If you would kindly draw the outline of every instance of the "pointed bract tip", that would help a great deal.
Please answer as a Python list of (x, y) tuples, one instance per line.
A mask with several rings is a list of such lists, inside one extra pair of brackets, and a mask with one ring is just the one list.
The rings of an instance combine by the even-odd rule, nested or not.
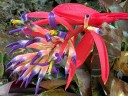
[(13, 46), (18, 44), (18, 42), (14, 42), (9, 44), (5, 47), (7, 48), (10, 47), (14, 47)]
[(24, 79), (20, 87), (20, 88), (24, 86), (23, 85), (25, 84), (26, 79)]
[(16, 63), (14, 67), (15, 67), (22, 63), (27, 59), (23, 57), (24, 58), (22, 58)]
[(25, 85), (25, 89), (27, 87), (31, 80), (37, 73), (33, 70), (32, 70), (31, 74), (27, 79)]
[(15, 83), (16, 84), (21, 80), (17, 79)]
[(14, 45), (16, 46), (13, 46), (11, 50), (6, 54), (9, 55), (22, 46), (18, 45)]
[(39, 74), (39, 76), (36, 86), (35, 95), (37, 95), (39, 88), (40, 83), (43, 78), (43, 75), (41, 74)]
[(30, 65), (33, 65), (36, 60), (42, 56), (37, 55), (31, 60)]
[(19, 76), (19, 78), (22, 76), (27, 69), (27, 67), (24, 67), (20, 73)]
[(12, 68), (12, 66), (10, 66), (4, 71), (6, 72)]
[(24, 44), (23, 48), (26, 48), (27, 46), (36, 42), (40, 42), (42, 40), (38, 37), (37, 37), (33, 39), (28, 41), (26, 44)]
[(10, 77), (18, 71), (14, 70), (10, 75), (9, 77)]
[(9, 31), (10, 36), (11, 35), (17, 32), (21, 31), (21, 28), (17, 28), (19, 29), (16, 29)]

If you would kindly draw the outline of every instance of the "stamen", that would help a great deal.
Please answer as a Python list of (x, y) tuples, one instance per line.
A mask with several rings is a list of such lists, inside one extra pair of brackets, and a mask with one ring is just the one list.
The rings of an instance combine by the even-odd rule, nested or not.
[(13, 25), (18, 24), (23, 24), (25, 23), (21, 20), (11, 20), (11, 22)]
[(90, 17), (88, 14), (86, 14), (84, 20), (84, 28), (87, 28), (88, 26), (88, 24)]
[(88, 30), (96, 32), (98, 34), (102, 35), (103, 34), (101, 30), (98, 28), (90, 26), (87, 27)]
[(54, 60), (52, 60), (49, 65), (48, 72), (50, 74), (52, 70), (54, 64)]
[(50, 30), (50, 35), (55, 35), (55, 36), (59, 33), (55, 30)]

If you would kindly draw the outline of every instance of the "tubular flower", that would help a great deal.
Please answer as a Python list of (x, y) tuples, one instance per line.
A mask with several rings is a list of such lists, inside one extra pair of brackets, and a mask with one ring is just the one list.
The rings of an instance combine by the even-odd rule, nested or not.
[[(35, 94), (37, 94), (39, 86), (39, 85), (45, 74), (50, 73), (48, 74), (59, 72), (56, 68), (56, 64), (59, 64), (66, 55), (68, 57), (65, 66), (65, 74), (68, 74), (68, 78), (66, 88), (67, 89), (74, 76), (76, 70), (81, 66), (88, 56), (93, 47), (94, 43), (96, 44), (98, 50), (101, 66), (101, 74), (103, 82), (106, 83), (108, 78), (109, 72), (109, 64), (107, 50), (104, 41), (101, 36), (103, 34), (97, 26), (100, 26), (103, 22), (107, 22), (110, 23), (115, 21), (119, 19), (128, 19), (128, 14), (126, 13), (100, 13), (95, 10), (80, 4), (68, 3), (64, 4), (61, 4), (56, 7), (50, 12), (33, 12), (26, 14), (22, 14), (21, 19), (22, 20), (12, 21), (13, 24), (21, 23), (26, 25), (25, 26), (21, 28), (15, 29), (8, 32), (12, 34), (16, 32), (21, 32), (25, 35), (28, 35), (36, 37), (30, 40), (22, 40), (15, 42), (11, 43), (5, 47), (11, 48), (11, 49), (8, 54), (10, 54), (19, 48), (30, 48), (38, 50), (37, 52), (29, 53), (29, 52), (25, 54), (19, 55), (13, 58), (7, 65), (8, 66), (7, 70), (12, 69), (14, 69), (11, 75), (16, 74), (14, 73), (19, 73), (19, 77), (17, 81), (23, 80), (21, 87), (24, 83), (26, 88), (27, 86), (33, 77), (37, 74), (38, 74), (38, 80), (36, 86), (36, 90)], [(79, 33), (84, 31), (85, 33), (79, 42), (75, 47), (74, 44)], [(65, 27), (68, 31), (69, 32), (64, 32), (57, 30), (57, 24), (60, 24)], [(50, 25), (50, 29), (40, 26), (45, 24), (49, 24)], [(32, 22), (33, 17), (34, 18), (38, 18), (38, 20)], [(72, 26), (75, 26), (75, 29), (72, 28)]]

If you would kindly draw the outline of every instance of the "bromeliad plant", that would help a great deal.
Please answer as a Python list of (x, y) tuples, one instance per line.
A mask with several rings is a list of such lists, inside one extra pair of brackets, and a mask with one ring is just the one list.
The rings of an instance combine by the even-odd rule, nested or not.
[[(11, 75), (17, 73), (19, 73), (19, 78), (17, 81), (23, 80), (22, 86), (24, 83), (26, 87), (34, 76), (39, 73), (38, 80), (36, 86), (36, 90), (35, 94), (37, 94), (39, 86), (40, 83), (46, 73), (50, 74), (52, 73), (56, 73), (58, 72), (55, 65), (57, 64), (61, 64), (61, 62), (66, 55), (68, 57), (67, 62), (65, 65), (65, 74), (68, 74), (68, 78), (66, 86), (66, 90), (67, 89), (74, 76), (75, 72), (83, 63), (86, 59), (90, 53), (94, 44), (95, 43), (97, 47), (99, 55), (101, 66), (101, 74), (103, 82), (106, 83), (108, 78), (109, 72), (109, 64), (107, 50), (104, 41), (101, 37), (102, 33), (99, 28), (102, 23), (105, 22), (110, 23), (120, 19), (128, 19), (128, 14), (126, 13), (100, 13), (95, 10), (80, 4), (71, 3), (67, 3), (65, 4), (61, 4), (56, 7), (50, 12), (33, 12), (26, 14), (22, 14), (21, 16), (21, 20), (13, 20), (12, 23), (15, 24), (19, 23), (25, 25), (24, 27), (12, 30), (8, 33), (12, 34), (16, 32), (21, 32), (26, 35), (35, 36), (35, 38), (30, 40), (21, 40), (7, 45), (7, 47), (11, 48), (11, 49), (8, 54), (10, 54), (14, 51), (19, 48), (33, 48), (39, 51), (31, 53), (29, 52), (15, 57), (6, 65), (8, 66), (7, 70), (11, 69), (15, 69), (14, 70)], [(78, 45), (74, 46), (74, 44), (79, 33), (84, 31), (85, 33), (82, 38), (78, 44)], [(57, 24), (60, 24), (64, 26), (68, 31), (69, 32), (63, 32), (58, 30), (57, 28)], [(45, 28), (40, 25), (44, 25), (45, 24), (49, 24), (51, 28), (52, 29)], [(32, 22), (33, 18), (40, 18), (36, 21)], [(74, 29), (71, 27), (73, 26), (77, 27)]]

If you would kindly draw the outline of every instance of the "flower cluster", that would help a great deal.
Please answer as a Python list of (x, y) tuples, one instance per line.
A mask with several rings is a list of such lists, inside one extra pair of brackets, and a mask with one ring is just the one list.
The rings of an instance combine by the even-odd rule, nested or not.
[[(68, 74), (68, 78), (66, 88), (69, 86), (70, 82), (71, 82), (76, 70), (81, 66), (86, 59), (90, 53), (94, 44), (95, 43), (97, 47), (99, 54), (101, 65), (102, 76), (102, 80), (103, 80), (105, 84), (108, 78), (109, 70), (108, 56), (106, 48), (103, 40), (101, 36), (103, 34), (102, 33), (99, 28), (93, 27), (88, 25), (88, 24), (90, 17), (87, 13), (84, 19), (84, 24), (83, 25), (79, 25), (75, 24), (73, 20), (69, 20), (67, 17), (67, 19), (62, 16), (59, 16), (53, 12), (32, 12), (30, 13), (21, 15), (21, 20), (13, 20), (12, 23), (14, 24), (21, 23), (25, 25), (24, 27), (16, 29), (9, 31), (10, 35), (16, 32), (21, 32), (26, 35), (34, 36), (36, 38), (34, 38), (30, 40), (22, 40), (15, 42), (12, 43), (6, 46), (7, 47), (12, 49), (7, 53), (10, 54), (20, 48), (24, 49), (29, 48), (35, 49), (38, 51), (32, 53), (28, 52), (24, 54), (14, 57), (7, 65), (7, 70), (12, 69), (13, 69), (12, 75), (16, 73), (19, 73), (19, 77), (17, 81), (23, 80), (22, 84), (23, 85), (24, 83), (26, 88), (27, 86), (33, 77), (38, 74), (38, 81), (37, 81), (35, 94), (37, 94), (40, 82), (42, 80), (46, 73), (50, 74), (53, 73), (57, 73), (58, 69), (56, 68), (56, 64), (61, 64), (61, 62), (66, 55), (67, 57), (67, 61), (65, 65), (65, 74)], [(75, 46), (74, 44), (79, 33), (84, 31), (85, 33), (79, 43)], [(57, 24), (61, 24), (69, 31), (65, 32), (61, 31), (57, 29)], [(43, 24), (49, 24), (51, 28), (50, 29), (42, 27)], [(32, 18), (39, 18), (39, 20), (35, 21), (31, 21), (34, 19)], [(74, 30), (72, 26), (77, 26)]]

